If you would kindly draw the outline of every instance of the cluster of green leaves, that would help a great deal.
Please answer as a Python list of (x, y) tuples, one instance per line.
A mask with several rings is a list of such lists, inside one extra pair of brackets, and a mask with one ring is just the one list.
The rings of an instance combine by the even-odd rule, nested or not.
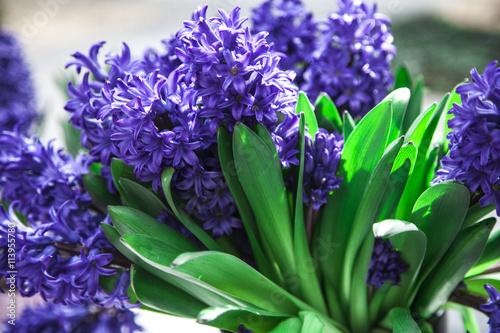
[[(453, 102), (459, 101), (455, 93), (447, 94), (439, 104), (435, 103), (421, 113), (422, 83), (412, 84), (405, 69), (397, 73), (397, 87), (363, 119), (355, 121), (346, 112), (342, 117), (329, 97), (322, 94), (313, 106), (302, 92), (298, 96), (297, 111), (300, 115), (300, 165), (291, 170), (283, 170), (272, 138), (264, 126), (258, 125), (253, 129), (237, 123), (232, 134), (224, 127), (218, 130), (218, 151), (223, 173), (236, 204), (250, 242), (256, 267), (252, 267), (239, 258), (237, 249), (228, 237), (213, 239), (195, 218), (185, 213), (182, 202), (171, 193), (171, 181), (175, 171), (170, 167), (162, 173), (162, 193), (154, 193), (149, 185), (138, 181), (129, 167), (119, 160), (112, 161), (112, 175), (119, 194), (113, 196), (108, 193), (104, 179), (95, 174), (85, 175), (84, 182), (97, 207), (108, 211), (113, 225), (102, 224), (105, 234), (118, 251), (131, 261), (131, 295), (148, 309), (172, 315), (193, 318), (200, 323), (232, 331), (242, 324), (256, 332), (432, 332), (431, 319), (443, 307), (459, 308), (471, 332), (478, 331), (469, 309), (448, 300), (464, 277), (472, 295), (485, 295), (481, 285), (487, 282), (499, 287), (499, 276), (482, 274), (499, 259), (500, 233), (489, 236), (495, 219), (483, 219), (490, 208), (470, 207), (470, 192), (460, 183), (446, 182), (430, 187), (441, 158), (446, 152), (447, 112)], [(317, 216), (302, 202), (305, 143), (306, 132), (313, 138), (319, 128), (344, 133), (345, 145), (338, 173), (343, 179), (339, 189), (333, 191), (326, 205)], [(366, 285), (366, 279), (375, 237), (388, 238), (410, 268), (401, 276), (401, 286), (392, 286), (389, 281), (379, 289)], [(156, 219), (164, 210), (175, 217), (199, 240), (205, 250)], [(294, 176), (296, 187), (291, 191), (285, 187), (284, 177)]]

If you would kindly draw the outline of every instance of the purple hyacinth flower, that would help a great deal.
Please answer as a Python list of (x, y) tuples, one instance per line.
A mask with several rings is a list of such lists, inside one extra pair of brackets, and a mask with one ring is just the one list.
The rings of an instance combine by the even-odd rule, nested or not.
[(441, 167), (432, 185), (449, 179), (454, 179), (461, 182), (473, 192), (478, 192), (481, 196), (479, 203), (482, 207), (494, 202), (498, 214), (500, 214), (500, 158), (500, 72), (497, 61), (492, 61), (485, 69), (483, 75), (479, 74), (475, 68), (471, 72), (473, 82), (467, 83), (457, 87), (457, 92), (461, 97), (461, 105), (456, 104), (447, 112), (455, 116), (447, 122), (451, 130), (447, 137), (450, 142), (449, 147), (449, 155), (444, 157), (441, 161)]
[(401, 259), (401, 254), (393, 248), (389, 239), (384, 240), (382, 237), (376, 237), (375, 240), (374, 247), (366, 280), (367, 284), (372, 285), (380, 289), (386, 281), (390, 281), (393, 286), (401, 284), (401, 274), (408, 270), (409, 266)]
[(490, 284), (485, 284), (484, 287), (490, 297), (490, 301), (488, 303), (480, 305), (480, 308), (484, 311), (491, 313), (488, 323), (490, 326), (490, 332), (495, 333), (500, 332), (500, 295), (498, 291)]

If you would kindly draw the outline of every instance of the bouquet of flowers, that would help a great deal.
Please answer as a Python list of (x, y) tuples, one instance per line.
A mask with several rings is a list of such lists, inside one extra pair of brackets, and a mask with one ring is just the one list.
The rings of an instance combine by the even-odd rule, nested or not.
[[(103, 63), (98, 57), (103, 41), (92, 46), (88, 55), (77, 51), (69, 64), (81, 75), (67, 86), (69, 100), (65, 107), (82, 147), (71, 156), (30, 136), (26, 118), (0, 134), (0, 196), (5, 209), (0, 210), (0, 271), (6, 291), (29, 297), (39, 293), (51, 305), (50, 318), (44, 319), (43, 310), (31, 308), (23, 321), (5, 323), (6, 332), (35, 331), (44, 325), (52, 332), (75, 332), (77, 321), (89, 325), (84, 331), (137, 331), (130, 308), (136, 307), (191, 319), (231, 332), (431, 332), (443, 309), (458, 309), (469, 332), (479, 332), (473, 309), (488, 313), (492, 333), (500, 328), (499, 260), (500, 234), (491, 232), (497, 220), (489, 213), (500, 212), (500, 134), (500, 70), (494, 61), (480, 74), (473, 68), (471, 82), (458, 85), (439, 102), (422, 109), (423, 86), (413, 83), (405, 67), (391, 74), (390, 63), (395, 55), (389, 20), (374, 7), (354, 0), (338, 0), (339, 9), (330, 13), (325, 21), (316, 21), (299, 0), (270, 0), (255, 9), (250, 28), (237, 7), (229, 13), (219, 10), (219, 17), (207, 18), (207, 6), (199, 7), (176, 35), (164, 41), (166, 51), (147, 50), (143, 56), (134, 58), (125, 43), (121, 54), (109, 53)], [(6, 114), (12, 114), (14, 95), (6, 92)]]

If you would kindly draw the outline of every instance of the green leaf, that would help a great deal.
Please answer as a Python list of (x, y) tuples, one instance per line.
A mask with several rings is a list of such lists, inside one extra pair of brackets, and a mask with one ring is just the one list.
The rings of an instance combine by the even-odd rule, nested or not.
[(342, 274), (338, 273), (344, 271), (344, 261), (348, 239), (355, 216), (369, 180), (385, 150), (390, 129), (391, 109), (391, 102), (387, 101), (378, 105), (363, 118), (346, 141), (342, 155), (342, 159), (339, 165), (338, 174), (343, 180), (338, 190), (334, 190), (334, 195), (330, 196), (320, 219), (318, 227), (320, 244), (334, 244), (334, 250), (318, 247), (314, 250), (325, 259), (321, 263), (322, 270), (328, 283), (332, 284), (336, 290), (340, 290), (340, 283)]
[(128, 259), (134, 263), (140, 262), (140, 258), (136, 256), (134, 252), (129, 250), (127, 247), (122, 244), (120, 240), (121, 236), (119, 232), (116, 229), (116, 228), (103, 222), (101, 223), (101, 227), (103, 231), (107, 238), (113, 246), (115, 248)]
[(297, 313), (299, 309), (294, 298), (283, 289), (272, 282), (250, 266), (238, 258), (234, 256), (224, 253), (208, 251), (194, 253), (187, 253), (178, 257), (171, 265), (174, 270), (191, 276), (229, 294), (239, 298), (266, 310), (274, 312), (293, 315)]
[(318, 123), (311, 104), (307, 96), (304, 92), (300, 91), (297, 102), (296, 107), (295, 113), (298, 114), (302, 112), (304, 113), (305, 120), (307, 125), (307, 131), (310, 135), (313, 141), (315, 140), (315, 135), (318, 130)]
[(120, 205), (121, 201), (119, 196), (115, 195), (109, 193), (107, 186), (106, 181), (103, 177), (92, 174), (83, 174), (82, 177), (83, 183), (86, 190), (92, 198), (92, 201), (97, 208), (103, 212), (107, 212), (107, 205)]
[[(342, 272), (343, 277), (342, 294), (344, 304), (347, 304), (351, 298), (349, 294), (350, 291), (356, 289), (356, 286), (351, 287), (351, 283), (353, 276), (353, 269), (356, 261), (361, 261), (364, 259), (358, 257), (359, 251), (368, 234), (371, 234), (372, 225), (376, 220), (378, 209), (387, 187), (388, 181), (397, 155), (403, 144), (404, 136), (390, 144), (384, 153), (374, 170), (366, 186), (365, 192), (362, 198), (356, 205), (356, 214), (351, 229), (347, 244), (345, 255), (344, 268)], [(371, 253), (368, 254), (368, 262), (371, 257)]]
[(401, 258), (409, 267), (407, 271), (401, 275), (401, 281), (400, 286), (389, 289), (381, 306), (377, 310), (377, 314), (374, 321), (384, 317), (391, 308), (408, 306), (406, 301), (413, 286), (417, 280), (419, 271), (425, 255), (427, 244), (426, 235), (413, 224), (409, 222), (396, 220), (386, 220), (373, 225), (373, 230), (376, 237), (388, 238), (394, 248), (400, 252)]
[(302, 323), (299, 318), (294, 317), (290, 318), (283, 321), (272, 330), (271, 329), (270, 333), (300, 333), (302, 328)]
[(405, 133), (402, 131), (403, 121), (407, 108), (410, 98), (410, 90), (407, 88), (401, 88), (396, 90), (395, 90), (386, 96), (382, 101), (391, 101), (392, 109), (392, 117), (391, 128), (389, 137), (388, 141), (391, 142), (393, 141)]
[(408, 107), (403, 120), (402, 133), (406, 133), (414, 121), (419, 115), (421, 111), (424, 92), (423, 78), (418, 78), (416, 82), (415, 86), (411, 91), (411, 96), (408, 105)]
[(274, 158), (278, 165), (281, 165), (281, 162), (273, 140), (268, 130), (260, 123), (258, 123), (255, 127), (255, 131), (258, 136), (260, 137), (274, 157)]
[(135, 264), (163, 280), (176, 286), (207, 304), (211, 306), (222, 306), (227, 305), (244, 306), (250, 306), (250, 304), (236, 297), (230, 295), (223, 291), (213, 287), (197, 278), (191, 276), (177, 271), (170, 267), (174, 258), (175, 250), (167, 244), (154, 238), (148, 236), (137, 234), (133, 235), (129, 234), (123, 236), (121, 240), (122, 246), (126, 246), (127, 250), (132, 252), (140, 259)]
[[(433, 314), (448, 301), (449, 297), (458, 284), (464, 277), (468, 270), (473, 267), (480, 257), (485, 247), (488, 236), (491, 230), (491, 225), (487, 222), (481, 222), (459, 232), (459, 233), (446, 253), (422, 284), (412, 305), (412, 310), (420, 317), (425, 319)], [(443, 235), (442, 230), (439, 234)]]
[(405, 87), (407, 88), (411, 88), (412, 86), (412, 81), (410, 73), (407, 67), (406, 66), (402, 66), (396, 70), (395, 77), (395, 86), (394, 90)]
[(121, 206), (109, 206), (109, 214), (114, 226), (121, 235), (132, 234), (139, 234), (149, 236), (160, 240), (169, 244), (183, 251), (200, 251), (200, 249), (179, 232), (168, 226), (158, 221), (149, 215), (133, 208)]
[(486, 206), (482, 207), (481, 207), (479, 203), (478, 203), (474, 205), (468, 210), (467, 214), (463, 223), (462, 229), (466, 228), (472, 225), (481, 220), (485, 217), (491, 213), (495, 211), (495, 206), (494, 202), (491, 203)]
[(354, 264), (352, 279), (352, 290), (350, 294), (351, 298), (350, 303), (350, 327), (353, 332), (368, 332), (370, 327), (370, 323), (368, 301), (368, 287), (366, 281), (374, 246), (374, 241), (375, 239), (373, 233), (368, 233), (361, 248), (358, 253), (358, 257)]
[(139, 301), (151, 308), (159, 311), (173, 315), (190, 318), (196, 318), (199, 312), (208, 306), (207, 305), (191, 295), (138, 267), (131, 268), (131, 285)]
[(344, 136), (344, 140), (347, 141), (351, 134), (354, 130), (356, 126), (356, 124), (354, 120), (350, 114), (346, 111), (343, 114), (343, 128), (342, 132)]
[(487, 274), (470, 277), (465, 279), (464, 281), (467, 286), (467, 292), (484, 296), (485, 298), (485, 304), (489, 296), (484, 287), (485, 284), (491, 284), (495, 289), (500, 290), (500, 273), (490, 273), (492, 274)]
[(452, 243), (459, 231), (466, 214), (470, 199), (469, 192), (465, 186), (454, 183), (440, 183), (430, 188), (421, 195), (416, 203), (412, 213), (411, 220), (427, 237), (427, 250), (422, 267), (421, 278), (424, 278), (428, 273), (432, 271)]
[(165, 205), (152, 191), (137, 183), (128, 179), (120, 178), (118, 182), (123, 191), (126, 195), (128, 199), (126, 200), (133, 202), (133, 208), (137, 207), (143, 212), (155, 218), (161, 215), (165, 211), (171, 214), (172, 213)]
[(393, 333), (420, 333), (421, 331), (419, 327), (411, 315), (409, 309), (403, 308), (394, 308), (390, 313), (391, 317), (393, 321)]
[(288, 203), (287, 195), (281, 172), (281, 166), (276, 164), (272, 154), (261, 139), (244, 124), (236, 124), (233, 135), (233, 151), (236, 168), (240, 182), (254, 213), (265, 253), (269, 255), (274, 255), (281, 271), (294, 276), (296, 272), (293, 249), (292, 220)]
[[(443, 142), (448, 142), (447, 140), (447, 136), (452, 130), (448, 125), (448, 121), (454, 117), (454, 115), (453, 114), (449, 114), (448, 112), (454, 104), (462, 105), (461, 104), (461, 95), (456, 92), (457, 87), (463, 84), (464, 83), (459, 83), (461, 84), (456, 85), (452, 91), (451, 93), (451, 97), (448, 104), (446, 108), (445, 118), (443, 122), (444, 122), (444, 129), (442, 139), (443, 137)], [(447, 154), (448, 154), (449, 148), (449, 147), (446, 143), (443, 148), (443, 156)], [(440, 160), (443, 157), (441, 156)]]
[(140, 209), (134, 201), (130, 198), (128, 196), (120, 185), (119, 180), (122, 178), (128, 179), (135, 182), (146, 185), (139, 181), (138, 181), (133, 171), (133, 167), (128, 165), (123, 161), (119, 159), (112, 159), (111, 164), (111, 172), (115, 185), (119, 192), (124, 203), (128, 206), (136, 209)]
[(175, 171), (173, 168), (168, 168), (161, 174), (163, 192), (164, 192), (166, 199), (175, 215), (184, 226), (198, 238), (209, 250), (220, 251), (224, 251), (224, 249), (211, 237), (203, 230), (201, 226), (194, 222), (182, 209), (178, 209), (176, 204), (174, 203), (171, 192), (171, 183), (172, 177)]
[(308, 312), (304, 311), (299, 313), (299, 315), (303, 323), (301, 333), (311, 333), (318, 332), (318, 333), (322, 332), (325, 327), (325, 325), (320, 319), (316, 313), (307, 311)]
[(218, 137), (217, 141), (219, 158), (223, 174), (232, 195), (248, 236), (257, 265), (263, 274), (279, 284), (282, 284), (282, 276), (280, 279), (278, 272), (275, 271), (275, 266), (270, 264), (263, 252), (260, 241), (260, 237), (258, 232), (254, 214), (239, 180), (237, 174), (233, 154), (232, 143), (232, 139), (231, 135), (227, 129), (223, 127), (219, 127), (218, 132)]
[[(303, 180), (304, 166), (305, 144), (305, 122), (303, 114), (301, 114), (299, 127), (300, 143), (300, 164), (297, 184), (295, 209), (294, 228), (294, 252), (299, 274), (300, 286), (303, 299), (314, 307), (319, 311), (326, 315), (327, 311), (319, 281), (309, 248), (309, 244), (307, 235), (312, 235), (312, 221), (307, 221), (309, 229), (306, 236), (306, 223), (304, 219), (303, 198)], [(309, 209), (312, 209), (311, 204)]]
[[(499, 262), (500, 254), (500, 231), (497, 231), (491, 235), (488, 240), (485, 249), (480, 258), (477, 264), (467, 273), (466, 278), (476, 275), (481, 274), (490, 267)], [(494, 218), (490, 218), (488, 223), (494, 224)]]
[(272, 312), (261, 310), (231, 306), (225, 306), (223, 307), (213, 307), (205, 309), (199, 313), (197, 320), (198, 323), (212, 326), (225, 330), (234, 332), (238, 331), (238, 326), (243, 325), (248, 329), (252, 330), (256, 333), (266, 333), (270, 331), (280, 323), (291, 316)]
[(320, 93), (315, 103), (315, 107), (314, 112), (317, 119), (321, 128), (325, 128), (322, 123), (323, 118), (328, 122), (326, 123), (331, 124), (333, 130), (341, 134), (343, 129), (342, 120), (340, 114), (334, 103), (328, 95), (324, 93)]

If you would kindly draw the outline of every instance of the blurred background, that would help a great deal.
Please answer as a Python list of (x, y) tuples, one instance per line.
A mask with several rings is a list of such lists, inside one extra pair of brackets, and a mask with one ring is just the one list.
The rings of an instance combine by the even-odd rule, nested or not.
[[(23, 45), (26, 58), (30, 65), (35, 85), (39, 108), (44, 111), (45, 119), (41, 136), (45, 139), (57, 138), (56, 146), (63, 144), (61, 124), (67, 117), (64, 111), (65, 95), (62, 89), (74, 71), (65, 69), (65, 65), (70, 59), (70, 55), (77, 51), (87, 53), (90, 46), (99, 41), (107, 41), (103, 54), (112, 51), (120, 51), (122, 41), (129, 45), (133, 54), (140, 55), (146, 48), (151, 47), (162, 50), (161, 41), (181, 28), (184, 20), (189, 19), (193, 10), (203, 3), (197, 0), (0, 0), (0, 12), (4, 28), (15, 32)], [(382, 0), (377, 2), (379, 11), (389, 16), (393, 21), (392, 30), (399, 56), (393, 62), (394, 67), (405, 63), (414, 76), (423, 75), (427, 89), (426, 104), (440, 100), (443, 95), (468, 76), (471, 68), (476, 66), (480, 73), (491, 60), (500, 59), (500, 0), (422, 0), (418, 1), (404, 0)], [(139, 312), (138, 323), (144, 327), (146, 332), (217, 332), (217, 330), (197, 325), (188, 320)], [(218, 7), (228, 11), (235, 6), (241, 6), (243, 16), (250, 16), (252, 8), (259, 4), (259, 0), (204, 0), (209, 6), (209, 16), (214, 16)], [(329, 11), (336, 9), (336, 0), (302, 0), (313, 12), (316, 19), (324, 19)], [(455, 322), (452, 315), (448, 322)]]

